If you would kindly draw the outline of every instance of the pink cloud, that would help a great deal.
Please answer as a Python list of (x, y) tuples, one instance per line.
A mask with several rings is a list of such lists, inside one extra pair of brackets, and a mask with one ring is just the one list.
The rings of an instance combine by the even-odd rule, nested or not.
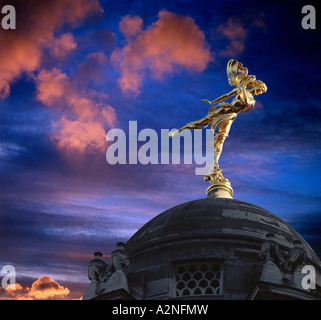
[(39, 74), (36, 79), (37, 85), (37, 98), (43, 103), (48, 106), (54, 106), (60, 103), (63, 98), (65, 93), (69, 88), (70, 86), (68, 78), (66, 74), (61, 72), (59, 69), (54, 68), (50, 71), (46, 70), (42, 70)]
[(97, 101), (98, 94), (92, 91), (86, 92), (78, 89), (76, 85), (70, 80), (66, 74), (55, 68), (51, 70), (42, 70), (36, 78), (37, 90), (37, 98), (45, 105), (55, 109), (60, 112), (61, 117), (58, 121), (54, 123), (55, 131), (52, 135), (52, 139), (60, 150), (66, 152), (75, 152), (83, 153), (88, 152), (103, 151), (107, 148), (105, 139), (106, 133), (105, 127), (114, 127), (117, 117), (114, 108), (100, 100)]
[(240, 19), (234, 17), (230, 17), (227, 22), (220, 25), (217, 29), (217, 33), (222, 36), (226, 38), (229, 42), (225, 49), (220, 52), (220, 55), (226, 57), (234, 57), (239, 55), (243, 53), (245, 49), (245, 40), (247, 36), (248, 30), (245, 29)]
[[(4, 99), (10, 95), (10, 85), (23, 73), (29, 73), (38, 69), (41, 65), (44, 50), (47, 49), (57, 58), (62, 58), (69, 52), (75, 48), (76, 44), (72, 35), (68, 33), (56, 38), (56, 33), (59, 32), (62, 26), (68, 24), (73, 27), (82, 21), (91, 14), (103, 12), (98, 0), (65, 0), (45, 1), (31, 0), (27, 1), (21, 0), (16, 0), (15, 5), (17, 14), (18, 28), (12, 32), (0, 30), (0, 43), (5, 45), (0, 46), (0, 98)], [(23, 7), (25, 10), (18, 10)]]
[(55, 38), (52, 42), (50, 47), (50, 51), (53, 56), (60, 59), (63, 59), (67, 54), (76, 49), (77, 45), (72, 34), (70, 33), (66, 33), (57, 38)]
[(139, 94), (146, 71), (149, 71), (154, 78), (159, 80), (163, 79), (165, 75), (170, 74), (178, 68), (184, 68), (191, 72), (201, 72), (205, 69), (212, 58), (203, 33), (195, 23), (191, 17), (186, 17), (163, 10), (159, 12), (157, 21), (149, 26), (144, 32), (139, 29), (142, 24), (138, 17), (124, 17), (120, 23), (120, 28), (128, 37), (129, 31), (129, 25), (135, 25), (134, 32), (137, 38), (129, 39), (127, 45), (114, 51), (111, 58), (114, 63), (120, 68), (121, 74), (119, 81), (119, 85), (124, 92), (130, 92)]
[(141, 17), (135, 16), (133, 17), (129, 15), (127, 15), (120, 21), (119, 26), (120, 31), (128, 38), (134, 37), (141, 33), (143, 30), (143, 21)]

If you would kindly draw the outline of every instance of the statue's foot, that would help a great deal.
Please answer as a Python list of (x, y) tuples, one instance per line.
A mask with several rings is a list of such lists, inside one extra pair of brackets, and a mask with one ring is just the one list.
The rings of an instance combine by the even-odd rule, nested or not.
[(205, 181), (209, 181), (210, 183), (219, 182), (220, 182), (220, 176), (216, 173), (212, 173), (205, 175), (204, 178)]
[(208, 174), (204, 176), (204, 180), (207, 181), (209, 181), (211, 183), (229, 183), (229, 180), (223, 177), (221, 169), (217, 168), (213, 168), (213, 170), (208, 173)]
[(221, 175), (221, 179), (220, 179), (222, 183), (229, 183), (229, 180), (225, 178), (222, 176)]

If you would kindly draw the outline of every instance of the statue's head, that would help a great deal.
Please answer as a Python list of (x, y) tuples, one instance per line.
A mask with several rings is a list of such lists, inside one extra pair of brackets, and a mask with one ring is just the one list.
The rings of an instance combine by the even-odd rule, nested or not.
[(256, 78), (254, 75), (250, 75), (246, 77), (243, 82), (243, 86), (248, 90), (254, 95), (258, 95), (263, 93), (267, 91), (267, 87), (266, 84), (259, 80), (256, 80)]
[(267, 87), (266, 84), (259, 80), (255, 80), (257, 81), (254, 81), (253, 89), (252, 90), (253, 94), (258, 95), (266, 92), (267, 91)]

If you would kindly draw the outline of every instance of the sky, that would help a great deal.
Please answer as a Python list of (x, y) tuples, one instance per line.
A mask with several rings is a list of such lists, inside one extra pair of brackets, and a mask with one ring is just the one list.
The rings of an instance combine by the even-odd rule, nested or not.
[[(220, 164), (224, 175), (231, 181), (235, 199), (252, 203), (272, 212), (295, 228), (321, 258), (321, 138), (321, 110), (320, 69), (321, 33), (317, 14), (316, 29), (303, 29), (301, 23), (304, 16), (300, 11), (304, 5), (317, 3), (296, 0), (286, 1), (215, 0), (211, 1), (99, 0), (22, 0), (10, 1), (0, 0), (0, 8), (10, 3), (16, 10), (16, 30), (0, 30), (0, 266), (13, 265), (16, 271), (16, 288), (4, 290), (0, 286), (0, 299), (80, 299), (88, 286), (87, 266), (95, 251), (102, 251), (106, 261), (118, 241), (126, 241), (149, 220), (169, 208), (188, 201), (205, 198), (208, 185), (201, 176), (195, 174), (196, 163), (164, 164), (109, 164), (105, 153), (112, 143), (106, 141), (106, 133), (116, 128), (125, 132), (128, 153), (129, 121), (137, 121), (138, 132), (152, 128), (160, 139), (162, 129), (178, 128), (205, 115), (209, 108), (201, 99), (213, 100), (231, 90), (226, 77), (226, 64), (231, 59), (237, 59), (268, 86), (267, 92), (256, 97), (256, 104), (252, 111), (238, 115), (225, 142)], [(145, 143), (139, 142), (138, 149)]]

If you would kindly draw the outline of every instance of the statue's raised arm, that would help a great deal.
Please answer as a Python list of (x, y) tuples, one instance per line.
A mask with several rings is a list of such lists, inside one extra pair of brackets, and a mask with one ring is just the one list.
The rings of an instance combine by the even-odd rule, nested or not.
[[(218, 164), (218, 161), (222, 151), (223, 144), (229, 133), (232, 124), (239, 112), (249, 112), (255, 105), (254, 95), (262, 94), (267, 91), (267, 86), (261, 81), (256, 79), (255, 75), (248, 75), (248, 69), (242, 65), (242, 63), (232, 59), (227, 63), (227, 76), (229, 84), (234, 87), (230, 92), (223, 95), (212, 101), (204, 99), (202, 100), (213, 106), (209, 110), (208, 114), (202, 118), (202, 119), (190, 122), (178, 130), (169, 132), (169, 136), (173, 136), (187, 129), (202, 129), (206, 127), (211, 123), (211, 128), (214, 134), (214, 159), (210, 170), (204, 178), (206, 181), (210, 181), (211, 185), (208, 192), (215, 187), (225, 188), (232, 196), (233, 192), (228, 179), (224, 178)], [(231, 102), (232, 103), (222, 102), (233, 96), (235, 96)]]

